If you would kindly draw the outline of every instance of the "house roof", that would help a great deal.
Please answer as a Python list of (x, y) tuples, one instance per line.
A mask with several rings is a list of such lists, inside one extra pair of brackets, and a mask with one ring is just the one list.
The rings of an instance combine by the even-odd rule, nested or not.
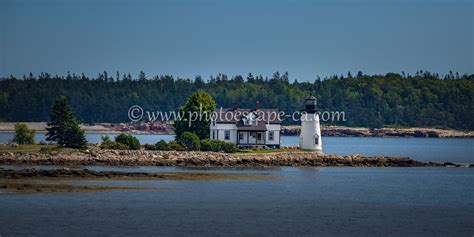
[[(237, 124), (238, 128), (240, 123), (243, 128), (242, 118), (250, 113), (254, 113), (257, 117), (257, 126), (263, 123), (263, 126), (268, 123), (273, 124), (280, 124), (281, 122), (278, 116), (279, 111), (276, 109), (261, 109), (255, 110), (238, 108), (236, 109), (224, 108), (214, 109), (216, 116), (216, 123), (228, 123)], [(245, 126), (248, 127), (250, 126)]]
[(244, 125), (243, 121), (239, 121), (238, 123), (237, 121), (237, 130), (242, 131), (265, 131), (267, 130), (266, 123), (261, 121), (259, 121), (256, 123), (252, 125)]

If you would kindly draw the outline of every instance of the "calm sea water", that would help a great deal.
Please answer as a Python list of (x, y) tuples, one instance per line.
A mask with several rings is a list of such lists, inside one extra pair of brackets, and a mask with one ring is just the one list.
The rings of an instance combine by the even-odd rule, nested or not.
[[(292, 168), (286, 167), (262, 169), (191, 169), (144, 167), (132, 168), (85, 167), (96, 170), (158, 171), (213, 171), (263, 174), (275, 176), (279, 179), (259, 180), (194, 181), (92, 181), (82, 180), (77, 182), (104, 185), (118, 185), (165, 188), (172, 188), (164, 191), (123, 190), (89, 193), (20, 194), (0, 193), (0, 236), (102, 236), (106, 235), (121, 236), (131, 235), (150, 236), (207, 236), (211, 235), (250, 236), (409, 236), (472, 236), (474, 232), (474, 168)], [(473, 153), (474, 139), (398, 138), (354, 138), (324, 137), (323, 142), (324, 152), (344, 155), (356, 153), (366, 155), (405, 155), (421, 161), (446, 161), (464, 163), (474, 163)], [(136, 135), (142, 143), (154, 143), (160, 139), (173, 140), (174, 136), (154, 135)], [(282, 145), (296, 145), (299, 138), (286, 136), (282, 138)], [(90, 143), (100, 142), (100, 134), (86, 134)], [(8, 142), (13, 134), (0, 134), (0, 142)], [(44, 135), (38, 133), (37, 141), (44, 139)], [(26, 168), (22, 167), (2, 167), (7, 168)], [(34, 167), (39, 168), (58, 168), (54, 167)]]
[[(472, 236), (474, 229), (474, 170), (469, 168), (273, 168), (269, 169), (226, 169), (198, 170), (209, 171), (251, 173), (272, 175), (280, 178), (265, 180), (200, 181), (89, 181), (96, 184), (138, 186), (145, 187), (172, 188), (165, 191), (117, 191), (82, 193), (30, 194), (26, 195), (10, 194), (0, 194), (0, 236), (7, 236), (156, 236), (338, 236)], [(141, 167), (125, 169), (136, 171), (194, 171), (189, 169)], [(87, 167), (96, 170), (109, 168)]]
[[(446, 161), (458, 163), (474, 163), (474, 139), (464, 138), (397, 138), (357, 137), (323, 137), (323, 150), (325, 153), (343, 155), (358, 154), (370, 156), (382, 155), (393, 156), (406, 156), (421, 161), (446, 162)], [(142, 144), (153, 144), (162, 139), (167, 141), (174, 140), (174, 135), (134, 135), (139, 139)], [(298, 136), (282, 136), (281, 144), (285, 146), (292, 146), (298, 144)], [(87, 140), (91, 143), (100, 143), (102, 134), (86, 134)], [(0, 133), (0, 143), (6, 143), (12, 140), (14, 134), (10, 133)], [(44, 134), (36, 134), (36, 141), (44, 141), (45, 137)], [(117, 134), (108, 134), (112, 139)]]

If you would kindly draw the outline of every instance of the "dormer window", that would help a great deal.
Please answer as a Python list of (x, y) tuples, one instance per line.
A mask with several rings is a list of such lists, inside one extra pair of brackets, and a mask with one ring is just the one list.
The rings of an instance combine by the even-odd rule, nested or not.
[(252, 120), (248, 118), (243, 118), (243, 121), (244, 125), (251, 126), (252, 124)]
[(255, 124), (256, 123), (255, 114), (251, 113), (250, 113), (247, 115), (243, 118), (242, 117), (243, 124), (247, 126), (251, 126)]

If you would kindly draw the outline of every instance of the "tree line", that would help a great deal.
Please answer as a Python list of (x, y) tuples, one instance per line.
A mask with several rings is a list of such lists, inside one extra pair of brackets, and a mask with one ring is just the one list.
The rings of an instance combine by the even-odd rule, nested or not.
[(67, 96), (79, 120), (85, 123), (110, 122), (129, 122), (127, 111), (131, 105), (140, 105), (144, 110), (157, 111), (178, 111), (192, 93), (200, 89), (204, 90), (212, 96), (218, 107), (232, 107), (236, 105), (243, 108), (255, 108), (255, 102), (259, 100), (261, 108), (276, 108), (290, 114), (302, 107), (303, 99), (311, 93), (317, 97), (319, 107), (324, 111), (344, 111), (346, 121), (326, 122), (332, 124), (350, 126), (377, 127), (387, 126), (410, 127), (434, 127), (464, 129), (474, 129), (473, 113), (474, 109), (474, 75), (462, 75), (450, 72), (444, 76), (424, 71), (420, 71), (413, 75), (393, 73), (383, 75), (367, 75), (359, 72), (355, 75), (335, 75), (324, 78), (317, 78), (313, 82), (290, 80), (288, 73), (275, 72), (271, 77), (251, 74), (244, 76), (238, 75), (230, 77), (222, 73), (205, 80), (200, 75), (192, 79), (176, 78), (170, 75), (160, 75), (149, 77), (142, 71), (135, 79), (129, 74), (122, 75), (118, 72), (113, 75), (104, 72), (93, 78), (77, 74), (68, 74), (64, 76), (53, 76), (47, 73), (36, 75), (30, 74), (21, 78), (9, 77), (0, 79), (0, 121), (49, 121), (49, 113), (55, 99), (60, 96)]

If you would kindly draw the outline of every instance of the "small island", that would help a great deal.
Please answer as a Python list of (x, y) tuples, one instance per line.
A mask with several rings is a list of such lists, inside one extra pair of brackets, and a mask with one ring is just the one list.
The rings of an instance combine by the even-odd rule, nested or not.
[[(300, 145), (304, 148), (294, 147), (280, 147), (280, 122), (260, 120), (260, 112), (268, 113), (276, 110), (260, 110), (257, 101), (255, 109), (245, 110), (240, 110), (236, 108), (225, 110), (236, 117), (232, 120), (225, 121), (209, 119), (193, 121), (192, 127), (185, 119), (177, 121), (174, 125), (176, 136), (174, 141), (166, 142), (162, 140), (153, 145), (140, 145), (140, 141), (132, 135), (123, 133), (117, 136), (113, 142), (108, 136), (102, 136), (102, 143), (98, 145), (87, 144), (84, 133), (75, 117), (66, 97), (59, 97), (53, 107), (47, 129), (47, 140), (55, 143), (51, 145), (41, 144), (34, 144), (34, 131), (23, 124), (17, 124), (15, 139), (20, 145), (1, 145), (0, 150), (0, 165), (27, 165), (31, 166), (42, 165), (73, 167), (81, 166), (154, 166), (193, 167), (252, 167), (285, 166), (334, 167), (403, 167), (438, 166), (458, 166), (452, 163), (421, 162), (405, 157), (373, 156), (369, 157), (356, 154), (347, 156), (342, 156), (323, 153), (318, 109), (315, 97), (310, 96), (305, 99), (303, 111), (315, 118), (301, 122), (308, 132), (300, 135)], [(211, 96), (202, 90), (199, 90), (189, 97), (188, 101), (181, 109), (185, 114), (205, 105), (208, 112), (213, 112), (216, 106)], [(230, 130), (219, 130), (219, 123), (231, 130), (234, 124), (234, 133)], [(247, 111), (247, 115), (236, 115)]]
[(343, 156), (327, 154), (321, 154), (293, 149), (284, 149), (272, 151), (258, 152), (231, 153), (217, 152), (193, 151), (166, 151), (140, 150), (118, 150), (100, 149), (99, 147), (91, 146), (85, 150), (65, 149), (44, 149), (40, 151), (0, 151), (0, 165), (27, 165), (32, 166), (41, 165), (64, 166), (70, 167), (81, 166), (160, 166), (187, 167), (255, 167), (278, 166), (298, 166), (321, 167), (409, 167), (436, 166), (455, 166), (455, 164), (447, 163), (419, 162), (406, 157), (393, 157), (383, 156), (369, 157), (358, 155)]
[[(302, 121), (303, 127), (308, 131), (304, 134), (300, 134), (300, 144), (304, 149), (297, 147), (284, 147), (280, 145), (280, 125), (278, 121), (259, 120), (260, 112), (269, 113), (276, 110), (260, 109), (257, 101), (255, 109), (242, 109), (234, 108), (224, 110), (236, 117), (232, 120), (215, 120), (211, 119), (194, 121), (191, 127), (185, 119), (174, 122), (175, 140), (168, 142), (162, 140), (150, 145), (141, 145), (139, 140), (133, 135), (122, 133), (113, 140), (103, 135), (101, 144), (87, 144), (84, 133), (79, 124), (66, 97), (58, 97), (51, 112), (51, 121), (47, 125), (47, 140), (55, 143), (49, 144), (34, 144), (34, 131), (24, 124), (15, 124), (15, 140), (19, 145), (1, 144), (0, 149), (0, 165), (23, 165), (30, 166), (45, 165), (71, 167), (84, 166), (123, 166), (134, 167), (138, 166), (205, 167), (260, 167), (283, 166), (334, 167), (392, 167), (461, 166), (448, 162), (421, 162), (405, 157), (348, 155), (344, 156), (323, 153), (318, 109), (315, 97), (310, 96), (305, 99), (303, 112), (309, 112), (315, 119)], [(209, 114), (215, 110), (216, 105), (211, 96), (202, 90), (198, 90), (188, 98), (187, 103), (180, 109), (186, 114), (204, 106)], [(248, 115), (235, 115), (245, 113)], [(221, 128), (233, 129), (227, 130)]]

